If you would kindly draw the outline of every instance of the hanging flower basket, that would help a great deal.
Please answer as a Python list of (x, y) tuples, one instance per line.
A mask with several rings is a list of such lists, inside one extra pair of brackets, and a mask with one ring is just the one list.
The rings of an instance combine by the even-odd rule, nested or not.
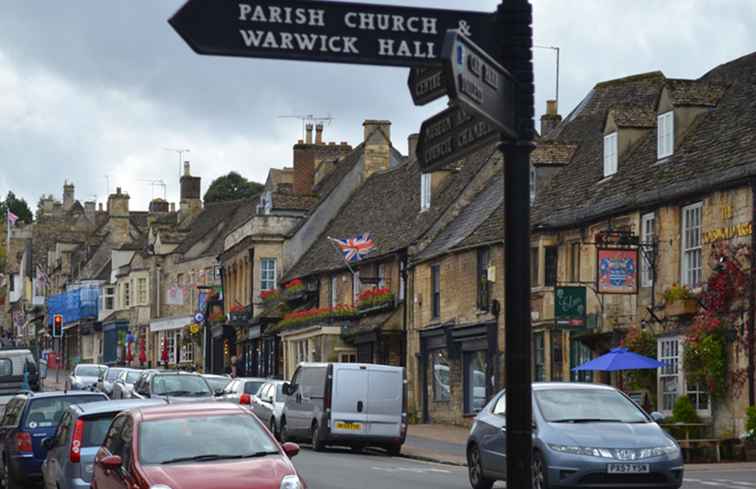
[(388, 288), (378, 288), (376, 289), (369, 289), (360, 293), (358, 299), (359, 303), (358, 307), (360, 311), (371, 309), (389, 304), (393, 304), (394, 300), (394, 293)]
[(353, 307), (348, 305), (338, 305), (332, 308), (315, 308), (291, 312), (285, 315), (282, 321), (278, 323), (279, 328), (283, 329), (288, 328), (333, 321), (334, 320), (351, 318), (355, 316), (355, 311)]

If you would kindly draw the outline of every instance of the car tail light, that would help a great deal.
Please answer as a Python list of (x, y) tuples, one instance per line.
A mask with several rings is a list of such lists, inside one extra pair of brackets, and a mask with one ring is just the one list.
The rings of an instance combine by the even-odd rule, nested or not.
[(71, 463), (79, 463), (81, 459), (81, 448), (83, 436), (84, 426), (84, 420), (77, 420), (74, 426), (71, 444), (69, 457)]
[(33, 452), (32, 439), (31, 434), (27, 432), (18, 432), (16, 435), (16, 452)]
[(246, 393), (242, 393), (240, 397), (240, 404), (245, 405), (251, 405), (251, 395)]

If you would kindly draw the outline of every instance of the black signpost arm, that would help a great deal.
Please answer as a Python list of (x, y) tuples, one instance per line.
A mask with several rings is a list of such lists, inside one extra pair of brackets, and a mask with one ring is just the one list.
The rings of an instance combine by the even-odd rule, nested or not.
[(531, 331), (529, 255), (530, 251), (529, 196), (529, 160), (534, 138), (534, 78), (532, 58), (532, 7), (528, 0), (503, 0), (498, 9), (497, 28), (501, 35), (498, 61), (514, 75), (517, 83), (515, 96), (517, 141), (505, 143), (502, 148), (504, 156), (505, 228), (505, 356), (507, 397), (515, 402), (507, 402), (506, 430), (508, 487), (515, 489), (528, 489), (532, 487), (532, 402), (522, 402), (531, 399)]

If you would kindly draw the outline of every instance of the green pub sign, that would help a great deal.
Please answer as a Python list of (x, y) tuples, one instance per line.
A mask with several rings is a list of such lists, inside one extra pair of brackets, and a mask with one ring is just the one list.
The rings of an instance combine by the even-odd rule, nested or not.
[(586, 326), (587, 304), (587, 296), (585, 287), (556, 287), (554, 300), (555, 308), (555, 319), (557, 328), (583, 328)]

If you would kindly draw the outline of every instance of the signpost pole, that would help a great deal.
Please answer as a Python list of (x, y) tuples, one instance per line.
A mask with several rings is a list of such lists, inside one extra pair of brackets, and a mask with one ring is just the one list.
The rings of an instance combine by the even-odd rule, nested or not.
[(497, 27), (501, 34), (498, 61), (511, 72), (517, 83), (515, 95), (515, 127), (519, 137), (516, 141), (505, 143), (502, 148), (504, 158), (505, 232), (505, 370), (507, 397), (516, 401), (507, 403), (506, 434), (508, 487), (516, 489), (528, 489), (532, 487), (532, 402), (518, 402), (532, 399), (531, 378), (531, 330), (530, 291), (529, 156), (533, 148), (534, 130), (534, 79), (532, 59), (532, 7), (528, 0), (503, 0), (498, 9)]

